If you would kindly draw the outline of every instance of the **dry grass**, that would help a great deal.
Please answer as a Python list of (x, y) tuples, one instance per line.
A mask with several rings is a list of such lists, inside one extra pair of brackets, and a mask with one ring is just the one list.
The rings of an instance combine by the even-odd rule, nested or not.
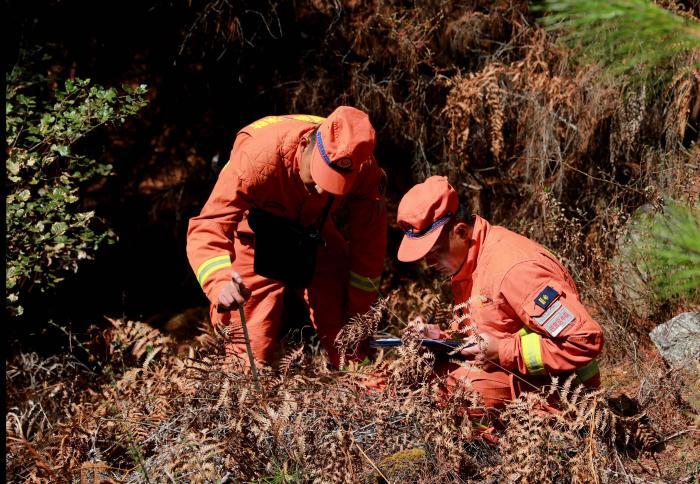
[[(607, 480), (622, 481), (625, 475), (645, 480), (644, 472), (629, 470), (629, 460), (651, 450), (658, 440), (688, 428), (688, 418), (677, 410), (683, 398), (679, 381), (669, 374), (643, 380), (632, 407), (618, 404), (603, 390), (587, 393), (571, 386), (571, 381), (553, 381), (552, 387), (540, 394), (528, 394), (489, 419), (470, 420), (469, 415), (483, 412), (479, 396), (466, 388), (445, 397), (433, 372), (434, 354), (424, 352), (406, 335), (405, 345), (390, 357), (382, 354), (367, 366), (350, 365), (346, 371), (332, 371), (322, 355), (305, 354), (303, 348), (292, 349), (275, 370), (267, 368), (262, 373), (264, 396), (257, 393), (250, 377), (223, 359), (219, 335), (204, 332), (187, 352), (178, 356), (174, 342), (159, 332), (142, 324), (115, 320), (86, 346), (91, 353), (105, 355), (93, 372), (69, 355), (44, 359), (25, 353), (8, 362), (7, 475), (9, 482), (75, 480), (87, 463), (104, 463), (103, 475), (122, 482), (165, 481), (217, 482), (226, 477), (235, 481), (269, 479), (280, 481), (352, 482), (404, 475), (416, 482), (459, 482), (463, 480), (513, 480), (522, 482)], [(389, 301), (383, 301), (374, 311), (358, 319), (339, 342), (352, 351), (351, 335), (368, 326), (387, 325)], [(482, 424), (495, 425), (500, 443), (494, 446), (481, 438), (477, 428)], [(387, 386), (382, 393), (370, 390), (362, 383), (375, 375), (385, 375)], [(554, 401), (562, 411), (552, 414), (542, 410)]]

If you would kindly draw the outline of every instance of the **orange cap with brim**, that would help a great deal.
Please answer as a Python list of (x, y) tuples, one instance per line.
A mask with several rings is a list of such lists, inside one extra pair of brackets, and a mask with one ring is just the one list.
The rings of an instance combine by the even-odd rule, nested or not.
[(456, 212), (459, 204), (457, 194), (445, 176), (433, 176), (411, 188), (403, 197), (398, 207), (397, 222), (404, 232), (404, 236), (399, 248), (397, 256), (400, 261), (407, 262), (417, 261), (426, 255), (437, 241), (445, 225)]
[(310, 164), (311, 175), (315, 183), (320, 186), (323, 190), (336, 195), (344, 195), (350, 192), (362, 164), (371, 157), (375, 146), (375, 131), (366, 113), (355, 108), (347, 106), (340, 106), (323, 121), (316, 132), (316, 141)]

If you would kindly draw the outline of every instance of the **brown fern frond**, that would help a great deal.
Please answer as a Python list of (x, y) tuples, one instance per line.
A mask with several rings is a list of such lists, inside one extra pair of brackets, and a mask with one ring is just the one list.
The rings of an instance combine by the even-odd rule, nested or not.
[(377, 302), (364, 314), (355, 316), (341, 329), (336, 337), (335, 344), (339, 351), (341, 368), (345, 365), (347, 355), (356, 353), (359, 345), (366, 341), (377, 332), (379, 325), (385, 318), (387, 303), (387, 298), (379, 298)]
[(304, 351), (304, 346), (300, 345), (299, 347), (291, 351), (280, 359), (279, 367), (282, 377), (285, 378), (289, 372), (294, 366), (298, 366), (302, 365), (305, 358)]

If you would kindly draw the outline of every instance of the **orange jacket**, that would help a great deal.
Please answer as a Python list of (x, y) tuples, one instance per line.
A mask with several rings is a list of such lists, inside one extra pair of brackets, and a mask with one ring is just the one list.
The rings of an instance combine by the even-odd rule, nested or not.
[[(229, 281), (231, 263), (235, 258), (233, 239), (241, 234), (250, 237), (252, 232), (247, 222), (247, 210), (256, 207), (307, 225), (318, 222), (329, 195), (309, 196), (298, 174), (301, 152), (300, 139), (319, 124), (324, 118), (306, 115), (288, 115), (263, 118), (238, 131), (229, 161), (221, 172), (210, 196), (199, 216), (190, 219), (187, 241), (187, 256), (199, 282), (211, 303), (215, 305), (222, 287)], [(366, 311), (375, 300), (386, 248), (386, 211), (382, 192), (386, 176), (374, 159), (362, 165), (352, 192), (345, 196), (335, 198), (323, 230), (324, 240), (347, 245), (351, 269), (347, 305), (348, 315)], [(342, 235), (331, 218), (335, 212), (346, 215), (347, 235)]]
[(601, 351), (604, 339), (602, 329), (581, 303), (575, 284), (568, 272), (549, 251), (535, 242), (499, 226), (492, 225), (476, 215), (471, 243), (464, 265), (451, 281), (456, 304), (455, 309), (459, 325), (474, 324), (478, 331), (492, 334), (500, 339), (499, 358), (501, 367), (527, 375), (554, 374), (576, 370), (583, 381), (597, 373), (597, 366), (594, 359)]

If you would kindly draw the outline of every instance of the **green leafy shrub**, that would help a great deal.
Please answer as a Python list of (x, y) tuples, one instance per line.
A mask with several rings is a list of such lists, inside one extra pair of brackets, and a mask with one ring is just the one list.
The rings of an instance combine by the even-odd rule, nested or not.
[(15, 67), (7, 76), (6, 102), (7, 154), (6, 166), (7, 176), (6, 217), (7, 235), (6, 270), (7, 306), (14, 315), (22, 314), (21, 298), (29, 291), (46, 291), (56, 286), (69, 272), (76, 272), (80, 261), (92, 258), (100, 245), (115, 240), (115, 234), (95, 217), (94, 211), (84, 211), (79, 204), (80, 189), (89, 182), (112, 173), (112, 165), (81, 154), (79, 143), (100, 126), (125, 122), (125, 118), (138, 112), (145, 104), (146, 87), (126, 88), (121, 92), (92, 84), (89, 78), (66, 80), (63, 86), (51, 87), (46, 78)]

